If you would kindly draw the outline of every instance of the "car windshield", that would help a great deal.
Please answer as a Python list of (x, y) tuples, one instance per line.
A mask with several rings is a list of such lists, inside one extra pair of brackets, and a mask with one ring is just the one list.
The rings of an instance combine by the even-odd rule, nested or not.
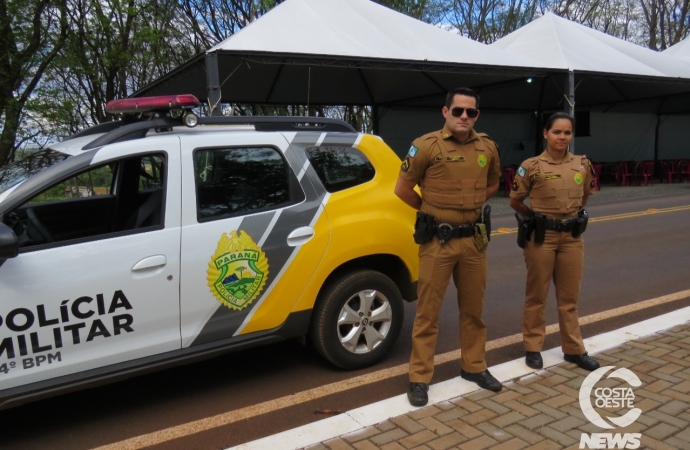
[(19, 160), (0, 168), (0, 194), (7, 190), (43, 169), (51, 166), (69, 157), (70, 156), (50, 149), (42, 149), (28, 154)]

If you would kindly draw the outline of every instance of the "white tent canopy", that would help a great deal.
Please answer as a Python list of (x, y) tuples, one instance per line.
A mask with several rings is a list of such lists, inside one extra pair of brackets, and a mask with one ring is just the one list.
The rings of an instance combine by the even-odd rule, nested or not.
[(668, 48), (662, 52), (665, 55), (671, 56), (687, 63), (690, 64), (690, 37), (685, 39)]
[[(138, 92), (134, 96), (187, 92), (193, 93), (202, 98), (215, 96), (206, 86), (220, 85), (216, 94), (223, 102), (289, 104), (379, 104), (420, 102), (435, 106), (442, 102), (447, 90), (461, 85), (480, 86), (544, 75), (555, 71), (547, 65), (485, 45), (409, 17), (368, 0), (287, 0), (240, 31), (183, 66)], [(215, 71), (218, 79), (211, 79)]]
[[(679, 119), (661, 116), (690, 112), (690, 64), (666, 53), (660, 53), (617, 38), (549, 13), (497, 41), (492, 46), (540, 61), (574, 73), (574, 94), (575, 112), (584, 111), (589, 114), (589, 135), (576, 138), (577, 153), (586, 153), (599, 161), (626, 160), (637, 160), (680, 157), (685, 150), (672, 142), (687, 142), (690, 138), (689, 126), (678, 126)], [(559, 94), (563, 97), (568, 93), (564, 84)], [(540, 110), (548, 109), (548, 101), (540, 105)]]
[(207, 53), (219, 51), (242, 52), (263, 52), (277, 54), (294, 54), (408, 61), (451, 63), (466, 65), (548, 68), (552, 67), (548, 62), (543, 64), (527, 58), (502, 51), (412, 18), (368, 0), (288, 0), (273, 9), (259, 19), (224, 41), (209, 49)]
[(634, 44), (557, 16), (550, 12), (490, 45), (518, 55), (532, 58), (544, 64), (549, 64), (553, 67), (574, 71), (635, 76), (690, 79), (690, 65), (664, 54)]
[[(464, 85), (480, 91), (482, 113), (478, 126), (499, 142), (506, 161), (523, 159), (541, 146), (540, 114), (563, 109), (568, 103), (568, 71), (574, 71), (576, 110), (591, 111), (592, 115), (616, 112), (622, 114), (646, 114), (645, 129), (658, 129), (658, 114), (690, 113), (690, 64), (620, 40), (549, 14), (489, 46), (472, 41), (447, 30), (418, 21), (368, 0), (287, 0), (237, 33), (138, 92), (133, 96), (191, 93), (210, 103), (341, 105), (372, 105), (374, 129), (399, 153), (403, 153), (416, 135), (442, 125), (440, 110), (447, 90)], [(603, 129), (598, 137), (578, 139), (578, 146), (589, 141), (609, 148), (609, 154), (632, 154), (631, 159), (646, 157), (650, 148), (670, 134), (662, 132), (660, 140), (649, 136), (619, 145), (620, 137)]]

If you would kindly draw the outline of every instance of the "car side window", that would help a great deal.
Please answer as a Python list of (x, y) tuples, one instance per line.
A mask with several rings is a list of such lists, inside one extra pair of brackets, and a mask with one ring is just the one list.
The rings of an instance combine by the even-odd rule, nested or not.
[(107, 165), (80, 174), (63, 181), (53, 186), (30, 200), (29, 203), (34, 204), (38, 204), (48, 202), (56, 202), (66, 201), (78, 198), (101, 196), (111, 194), (113, 177), (113, 168)]
[(253, 148), (225, 148), (199, 149), (194, 154), (194, 166), (197, 201), (197, 220), (201, 222), (277, 208), (298, 202), (304, 199), (304, 194), (281, 152), (271, 147), (257, 147)]
[(336, 192), (356, 186), (372, 180), (375, 175), (375, 170), (373, 166), (364, 154), (355, 148), (345, 147), (323, 146), (325, 147), (310, 147), (306, 148), (306, 154), (327, 191), (331, 193)]
[(139, 190), (156, 189), (161, 188), (163, 184), (164, 166), (164, 159), (160, 155), (142, 156), (141, 163), (141, 168), (139, 178)]
[(98, 239), (115, 232), (156, 229), (163, 225), (165, 178), (165, 154), (157, 154), (125, 158), (94, 167), (51, 185), (5, 216), (4, 223), (12, 228), (18, 237), (20, 248), (29, 248), (40, 245), (76, 240), (80, 241)]

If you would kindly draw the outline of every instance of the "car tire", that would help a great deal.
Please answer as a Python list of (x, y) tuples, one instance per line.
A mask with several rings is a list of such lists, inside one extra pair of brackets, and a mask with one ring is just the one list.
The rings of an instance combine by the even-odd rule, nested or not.
[(311, 330), (311, 341), (319, 353), (334, 365), (344, 369), (355, 369), (370, 366), (383, 358), (395, 343), (402, 327), (404, 312), (402, 296), (398, 288), (391, 279), (379, 272), (371, 270), (359, 270), (345, 275), (331, 282), (320, 295), (314, 313)]

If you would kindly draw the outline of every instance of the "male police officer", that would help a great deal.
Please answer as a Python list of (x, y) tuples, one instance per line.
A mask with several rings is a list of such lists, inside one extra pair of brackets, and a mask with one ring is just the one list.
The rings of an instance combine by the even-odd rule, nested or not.
[[(415, 140), (403, 162), (394, 193), (406, 203), (419, 211), (415, 234), (416, 241), (421, 244), (419, 252), (420, 261), (417, 310), (412, 334), (413, 344), (409, 370), (410, 388), (407, 397), (413, 406), (424, 406), (428, 401), (428, 386), (434, 371), (433, 360), (438, 333), (438, 319), (443, 299), (451, 274), (457, 288), (457, 299), (460, 312), (461, 376), (485, 389), (500, 391), (503, 385), (489, 373), (485, 360), (486, 325), (481, 318), (487, 273), (486, 244), (481, 209), (484, 202), (498, 191), (500, 164), (496, 144), (485, 135), (476, 133), (473, 127), (479, 115), (479, 96), (472, 90), (464, 87), (449, 91), (442, 111), (445, 121), (443, 130), (430, 133)], [(420, 185), (421, 197), (414, 191), (415, 185)]]

